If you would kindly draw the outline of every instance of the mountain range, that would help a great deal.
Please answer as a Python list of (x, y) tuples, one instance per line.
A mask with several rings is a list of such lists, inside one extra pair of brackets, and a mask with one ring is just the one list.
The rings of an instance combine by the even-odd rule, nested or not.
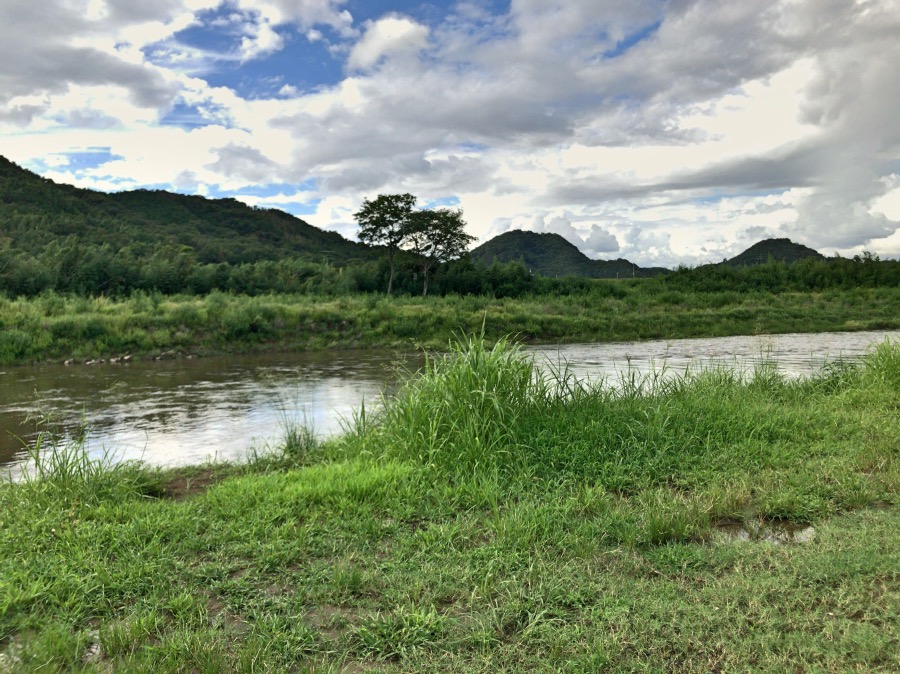
[[(0, 246), (35, 255), (42, 254), (50, 243), (75, 236), (84, 246), (106, 246), (116, 250), (128, 247), (136, 256), (149, 255), (161, 248), (189, 248), (201, 263), (227, 262), (233, 264), (290, 257), (341, 264), (377, 259), (378, 250), (316, 227), (281, 210), (253, 208), (233, 199), (212, 199), (157, 190), (141, 190), (112, 193), (104, 193), (56, 183), (27, 170), (0, 156)], [(574, 245), (558, 234), (512, 230), (489, 240), (470, 251), (472, 261), (481, 264), (522, 261), (532, 273), (550, 277), (573, 275), (597, 278), (655, 277), (670, 271), (661, 267), (642, 268), (626, 259), (598, 260), (588, 258)], [(786, 239), (767, 239), (721, 264), (746, 267), (773, 259), (791, 262), (808, 257), (824, 257), (816, 251)]]

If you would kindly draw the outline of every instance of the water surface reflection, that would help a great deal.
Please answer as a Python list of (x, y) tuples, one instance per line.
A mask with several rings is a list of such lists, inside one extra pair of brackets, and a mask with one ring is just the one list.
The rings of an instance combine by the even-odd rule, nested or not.
[(86, 441), (95, 455), (112, 448), (120, 459), (140, 458), (155, 465), (175, 465), (200, 462), (209, 458), (230, 459), (242, 457), (251, 445), (261, 445), (277, 437), (286, 423), (308, 423), (320, 434), (339, 432), (342, 418), (347, 418), (363, 401), (374, 402), (395, 379), (398, 365), (411, 360), (402, 354), (377, 351), (327, 353), (275, 354), (217, 357), (191, 360), (135, 362), (121, 365), (69, 366), (50, 364), (9, 369), (0, 374), (0, 463), (14, 463), (23, 459), (22, 442), (32, 442), (40, 429), (35, 422), (39, 415), (50, 415), (50, 426), (72, 434), (83, 419), (88, 430)]

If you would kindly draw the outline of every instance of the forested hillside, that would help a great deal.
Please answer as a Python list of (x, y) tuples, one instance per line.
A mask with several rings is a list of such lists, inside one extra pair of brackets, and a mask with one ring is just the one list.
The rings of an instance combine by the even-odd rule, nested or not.
[[(126, 296), (135, 292), (202, 295), (217, 290), (250, 295), (277, 293), (344, 295), (386, 291), (391, 274), (384, 248), (353, 242), (278, 210), (252, 208), (233, 199), (216, 199), (146, 190), (108, 194), (53, 183), (0, 157), (0, 293), (13, 297), (38, 295), (47, 291), (93, 296)], [(697, 291), (764, 289), (773, 292), (900, 285), (900, 261), (883, 261), (868, 253), (852, 259), (830, 258), (786, 239), (766, 240), (724, 263), (689, 269), (642, 268), (626, 260), (592, 260), (559, 235), (512, 230), (479, 246), (468, 255), (436, 264), (428, 274), (428, 293), (510, 297), (546, 293), (580, 293), (603, 279), (655, 277), (657, 287)], [(397, 294), (412, 295), (423, 292), (423, 256), (404, 248), (396, 251), (394, 289)]]
[(137, 257), (153, 256), (162, 248), (180, 252), (183, 247), (190, 248), (195, 262), (236, 264), (293, 257), (316, 261), (345, 262), (372, 258), (372, 250), (335, 233), (321, 230), (296, 217), (278, 210), (253, 208), (233, 199), (210, 199), (167, 192), (142, 190), (107, 194), (55, 183), (23, 169), (0, 156), (0, 236), (18, 251), (40, 256), (52, 240), (62, 241), (72, 236), (85, 248), (107, 246), (114, 251), (125, 249)]
[(473, 250), (470, 255), (474, 261), (483, 264), (490, 264), (495, 260), (502, 263), (520, 261), (533, 273), (551, 277), (582, 276), (593, 278), (618, 278), (649, 277), (669, 273), (668, 269), (656, 267), (644, 268), (623, 259), (611, 260), (593, 260), (584, 255), (577, 247), (558, 234), (511, 230), (491, 239)]
[(820, 260), (826, 259), (823, 255), (817, 251), (801, 244), (796, 243), (787, 238), (776, 238), (760, 241), (733, 258), (726, 260), (722, 263), (730, 266), (739, 267), (751, 266), (765, 263), (770, 260), (791, 263), (810, 258)]
[[(34, 296), (46, 291), (91, 295), (121, 296), (136, 292), (205, 294), (217, 290), (252, 295), (274, 292), (334, 295), (385, 291), (390, 273), (382, 248), (346, 240), (338, 234), (321, 230), (281, 210), (252, 208), (233, 199), (216, 199), (145, 190), (108, 194), (53, 183), (0, 157), (0, 292), (12, 296)], [(465, 257), (432, 269), (429, 290), (435, 294), (481, 294), (508, 296), (533, 292), (541, 283), (519, 263), (480, 266)], [(404, 249), (397, 256), (396, 292), (408, 295), (422, 292), (422, 257)]]

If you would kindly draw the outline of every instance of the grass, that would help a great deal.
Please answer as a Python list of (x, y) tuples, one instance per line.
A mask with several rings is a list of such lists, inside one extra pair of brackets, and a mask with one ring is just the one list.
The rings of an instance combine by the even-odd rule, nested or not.
[[(283, 447), (241, 466), (220, 466), (215, 480), (204, 472), (203, 489), (168, 497), (178, 476), (126, 467), (72, 472), (51, 463), (40, 479), (0, 486), (0, 667), (10, 671), (299, 672), (381, 671), (514, 672), (898, 671), (900, 560), (897, 449), (900, 444), (900, 345), (883, 344), (858, 366), (837, 363), (810, 380), (788, 381), (766, 366), (744, 377), (724, 370), (674, 377), (627, 378), (620, 387), (591, 387), (564, 375), (542, 378), (512, 343), (471, 338), (429, 364), (376, 413), (361, 411), (344, 436), (324, 443), (291, 428)], [(811, 541), (777, 546), (758, 534), (743, 540), (722, 535), (722, 523), (743, 523), (752, 533), (783, 522), (815, 526)]]
[(357, 295), (335, 298), (304, 295), (274, 295), (251, 297), (214, 292), (204, 297), (137, 294), (125, 299), (72, 297), (48, 293), (35, 298), (0, 299), (0, 365), (48, 359), (93, 359), (130, 354), (148, 356), (275, 350), (421, 346), (442, 349), (456, 330), (482, 331), (491, 342), (513, 333), (522, 341), (553, 343), (588, 341), (624, 341), (641, 339), (899, 328), (900, 288), (853, 289), (811, 293), (723, 292), (670, 291), (649, 279), (629, 281), (597, 281), (570, 295), (539, 295), (516, 299), (495, 299), (481, 296), (393, 297)]

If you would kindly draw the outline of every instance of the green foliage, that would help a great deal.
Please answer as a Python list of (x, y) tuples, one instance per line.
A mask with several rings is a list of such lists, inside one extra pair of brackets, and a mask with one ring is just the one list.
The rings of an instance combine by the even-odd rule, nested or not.
[(392, 614), (376, 616), (365, 620), (357, 629), (354, 636), (358, 644), (357, 649), (361, 657), (375, 657), (379, 659), (405, 658), (413, 654), (418, 650), (436, 646), (440, 641), (445, 620), (433, 609), (425, 610), (415, 607), (402, 607)]
[(723, 264), (736, 267), (752, 266), (772, 261), (791, 263), (806, 259), (811, 259), (825, 260), (824, 256), (809, 247), (795, 243), (786, 238), (775, 238), (762, 241), (757, 243), (733, 258), (726, 260)]
[[(376, 670), (389, 672), (656, 671), (896, 671), (898, 630), (898, 425), (900, 346), (883, 344), (855, 368), (836, 364), (811, 381), (787, 381), (766, 368), (745, 377), (726, 369), (684, 378), (628, 378), (604, 394), (561, 375), (539, 383), (527, 377), (532, 365), (508, 342), (491, 349), (480, 339), (468, 339), (386, 403), (385, 413), (357, 426), (357, 433), (312, 446), (297, 429), (287, 431), (291, 457), (239, 466), (205, 467), (209, 488), (171, 499), (170, 485), (184, 482), (185, 473), (151, 473), (152, 491), (110, 465), (99, 471), (48, 471), (39, 479), (0, 486), (0, 668), (11, 671), (321, 671)], [(451, 463), (460, 450), (444, 443), (437, 458), (397, 435), (404, 429), (422, 431), (428, 447), (426, 414), (439, 417), (438, 429), (474, 449), (466, 427), (496, 441), (462, 468)], [(803, 541), (779, 541), (765, 532), (812, 522)]]
[(449, 356), (429, 358), (423, 371), (412, 379), (384, 408), (375, 438), (368, 437), (368, 425), (356, 430), (361, 442), (376, 445), (391, 457), (415, 461), (443, 472), (458, 471), (465, 473), (503, 469), (516, 464), (521, 457), (512, 433), (520, 414), (526, 414), (535, 391), (531, 388), (535, 373), (533, 363), (523, 357), (502, 338), (493, 348), (487, 347), (483, 336), (452, 344)]
[(244, 282), (236, 270), (243, 265), (282, 262), (286, 265), (271, 277), (265, 276), (273, 270), (262, 265), (254, 269), (267, 293), (287, 283), (293, 291), (301, 291), (299, 275), (325, 276), (323, 286), (330, 283), (323, 261), (343, 265), (375, 258), (367, 247), (346, 240), (336, 233), (319, 230), (299, 219), (277, 210), (253, 209), (232, 199), (213, 200), (158, 191), (142, 191), (105, 194), (52, 183), (20, 168), (0, 157), (0, 290), (10, 294), (32, 296), (46, 289), (87, 294), (119, 295), (136, 289), (157, 290), (168, 294), (189, 291), (204, 293), (214, 288), (225, 289)]
[(461, 210), (438, 209), (413, 212), (408, 221), (407, 236), (412, 252), (420, 257), (423, 280), (423, 296), (427, 295), (429, 271), (437, 264), (451, 261), (465, 255), (468, 245), (476, 239), (466, 233)]
[(136, 462), (123, 462), (118, 460), (113, 451), (106, 450), (98, 456), (92, 456), (86, 449), (84, 440), (87, 429), (83, 428), (73, 437), (59, 437), (52, 430), (40, 433), (34, 443), (25, 447), (28, 457), (22, 467), (21, 482), (34, 492), (43, 492), (56, 498), (73, 499), (90, 503), (100, 499), (132, 494), (152, 493), (156, 488), (156, 479), (152, 471)]
[(769, 258), (767, 262), (748, 266), (734, 266), (730, 264), (708, 265), (692, 269), (681, 268), (658, 282), (661, 287), (704, 293), (720, 293), (726, 291), (742, 293), (755, 291), (773, 293), (820, 291), (839, 289), (887, 287), (900, 287), (900, 260), (881, 260), (868, 252), (850, 259), (837, 257), (831, 259), (810, 255), (791, 263)]
[(393, 195), (380, 195), (373, 201), (365, 199), (361, 208), (354, 216), (360, 226), (359, 237), (360, 241), (366, 244), (385, 247), (390, 269), (390, 273), (387, 288), (387, 295), (392, 294), (395, 271), (394, 260), (397, 252), (403, 245), (408, 237), (409, 220), (417, 198), (410, 194), (395, 194)]
[[(813, 441), (817, 435), (817, 418), (802, 404), (795, 409), (797, 402), (822, 390), (818, 383), (811, 385), (789, 382), (764, 363), (746, 380), (726, 369), (675, 376), (657, 373), (639, 377), (629, 370), (614, 385), (586, 384), (562, 372), (549, 377), (539, 376), (532, 361), (502, 339), (491, 349), (481, 337), (453, 344), (449, 355), (428, 360), (426, 367), (388, 400), (374, 422), (371, 415), (357, 427), (352, 440), (367, 452), (377, 451), (394, 460), (410, 461), (441, 474), (466, 479), (478, 473), (524, 479), (587, 481), (619, 493), (633, 493), (678, 484), (682, 478), (703, 481), (705, 470), (714, 472), (732, 464), (737, 453), (748, 468), (766, 463), (769, 448)], [(885, 345), (868, 358), (866, 380), (895, 383), (897, 346)], [(783, 505), (780, 516), (816, 514), (830, 506), (816, 497), (802, 497), (793, 505)], [(649, 528), (660, 532), (650, 538), (667, 537), (666, 532), (691, 531), (667, 516)]]
[[(50, 290), (87, 296), (124, 297), (136, 292), (201, 295), (217, 290), (252, 295), (275, 293), (339, 296), (382, 291), (385, 287), (402, 294), (478, 294), (506, 298), (533, 294), (594, 295), (603, 287), (584, 282), (590, 277), (628, 279), (669, 273), (661, 268), (642, 269), (625, 260), (590, 260), (558, 235), (511, 231), (489, 241), (457, 260), (469, 240), (462, 230), (461, 213), (447, 209), (413, 211), (413, 195), (384, 195), (363, 204), (361, 239), (379, 247), (354, 243), (276, 210), (252, 209), (232, 199), (213, 200), (158, 191), (142, 191), (105, 194), (52, 183), (20, 168), (0, 157), (0, 295), (33, 297)], [(713, 294), (756, 291), (775, 293), (900, 286), (900, 261), (882, 260), (868, 253), (849, 259), (826, 259), (788, 240), (763, 241), (730, 262), (737, 264), (759, 261), (765, 254), (767, 262), (750, 266), (711, 265), (694, 269), (681, 269), (647, 287)], [(417, 218), (434, 231), (419, 238), (414, 251), (403, 251)], [(8, 343), (0, 347), (8, 353), (19, 353), (22, 347)], [(437, 233), (453, 234), (442, 245)], [(668, 294), (667, 299), (674, 307), (678, 296)]]
[[(166, 350), (184, 355), (268, 350), (377, 347), (444, 347), (456, 331), (481, 330), (490, 342), (512, 333), (525, 342), (554, 343), (747, 334), (900, 328), (897, 310), (900, 288), (833, 290), (826, 293), (700, 292), (665, 288), (652, 279), (622, 282), (573, 278), (551, 279), (531, 276), (518, 264), (485, 268), (482, 273), (456, 277), (493, 292), (488, 295), (407, 296), (335, 295), (314, 293), (251, 296), (215, 291), (203, 297), (139, 291), (126, 298), (68, 296), (47, 292), (33, 299), (0, 300), (0, 363), (11, 364), (51, 358), (83, 360), (125, 355), (154, 356)], [(434, 276), (433, 287), (443, 288), (442, 271)]]

